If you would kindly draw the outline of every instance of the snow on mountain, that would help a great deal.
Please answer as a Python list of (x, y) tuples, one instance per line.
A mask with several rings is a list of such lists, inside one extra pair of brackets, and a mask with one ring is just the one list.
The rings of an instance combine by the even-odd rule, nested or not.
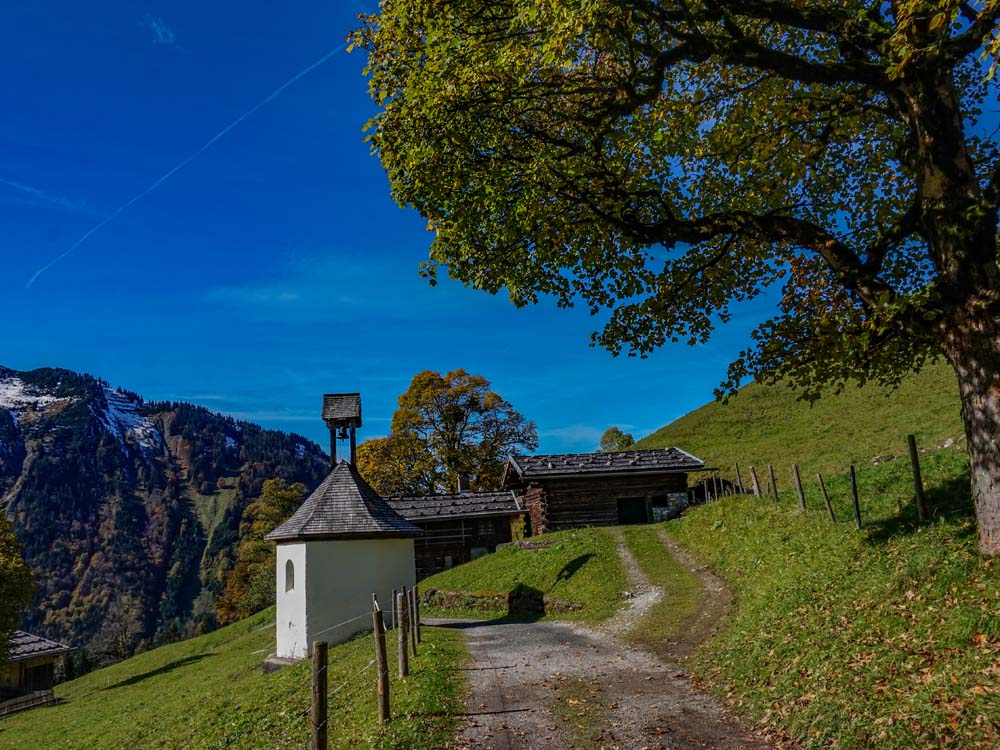
[(131, 436), (143, 448), (149, 450), (161, 450), (164, 444), (161, 434), (152, 422), (138, 412), (138, 403), (120, 391), (105, 386), (104, 394), (107, 407), (104, 413), (96, 415), (108, 429), (123, 445), (126, 441), (127, 436)]
[(36, 408), (54, 403), (65, 402), (68, 398), (56, 397), (42, 393), (26, 384), (20, 379), (12, 375), (0, 375), (0, 407), (15, 412), (29, 408)]

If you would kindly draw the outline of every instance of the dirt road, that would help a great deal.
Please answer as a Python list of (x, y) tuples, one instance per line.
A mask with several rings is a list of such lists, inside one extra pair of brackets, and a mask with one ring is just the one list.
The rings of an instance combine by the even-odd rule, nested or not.
[[(469, 669), (468, 723), (459, 739), (459, 747), (478, 750), (663, 750), (765, 748), (767, 744), (725, 713), (716, 700), (695, 688), (679, 660), (658, 658), (622, 643), (623, 617), (617, 617), (601, 631), (559, 622), (435, 620), (430, 623), (462, 629), (473, 659)], [(707, 603), (699, 609), (692, 624), (701, 636), (708, 632), (708, 619), (720, 616), (719, 602), (729, 595), (716, 589), (720, 583), (699, 570)], [(651, 607), (662, 593), (647, 583), (632, 560), (622, 558), (630, 574), (637, 608)], [(685, 638), (682, 650), (687, 651), (692, 642)], [(679, 557), (686, 565), (693, 561)]]

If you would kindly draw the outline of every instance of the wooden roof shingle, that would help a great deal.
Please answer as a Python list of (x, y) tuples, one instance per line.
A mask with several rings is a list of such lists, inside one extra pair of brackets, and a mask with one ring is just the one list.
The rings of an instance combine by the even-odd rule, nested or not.
[(476, 517), (515, 515), (523, 512), (511, 490), (499, 492), (471, 492), (439, 495), (391, 497), (386, 499), (390, 506), (405, 519), (418, 523), (421, 521)]
[(506, 487), (514, 480), (557, 477), (645, 473), (671, 473), (704, 470), (704, 461), (678, 448), (674, 447), (666, 449), (636, 450), (602, 453), (531, 455), (513, 455), (509, 457), (504, 476)]
[(348, 539), (414, 537), (421, 534), (422, 530), (399, 515), (360, 475), (354, 466), (345, 461), (340, 461), (330, 474), (289, 518), (267, 535), (265, 539), (279, 542), (315, 539)]
[(323, 400), (322, 419), (328, 423), (333, 422), (336, 426), (354, 424), (355, 428), (362, 426), (361, 398), (360, 393), (343, 393), (339, 394), (325, 394)]
[(16, 630), (10, 642), (9, 661), (14, 662), (27, 660), (49, 655), (53, 656), (74, 651), (75, 649), (66, 645), (20, 630)]

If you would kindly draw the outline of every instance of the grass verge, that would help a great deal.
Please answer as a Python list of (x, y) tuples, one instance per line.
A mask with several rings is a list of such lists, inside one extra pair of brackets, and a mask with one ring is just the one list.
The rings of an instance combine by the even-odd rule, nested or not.
[[(559, 614), (557, 619), (578, 620), (594, 623), (607, 619), (620, 607), (627, 584), (627, 578), (618, 556), (615, 543), (606, 529), (591, 528), (558, 532), (532, 538), (533, 542), (552, 542), (546, 547), (528, 549), (512, 546), (431, 577), (421, 583), (421, 591), (426, 593), (433, 589), (477, 595), (510, 594), (520, 588), (580, 605), (582, 609)], [(488, 611), (451, 608), (425, 610), (428, 616), (460, 616), (497, 617), (507, 614), (506, 609), (498, 608)]]
[[(53, 707), (28, 711), (0, 721), (0, 749), (55, 748), (62, 750), (202, 749), (207, 750), (308, 747), (311, 664), (304, 662), (270, 675), (260, 674), (262, 659), (273, 647), (273, 627), (264, 627), (275, 618), (273, 609), (204, 636), (162, 647), (57, 687), (57, 696), (66, 702)], [(422, 749), (449, 746), (462, 710), (463, 682), (454, 675), (467, 658), (460, 634), (446, 629), (424, 628), (421, 654), (411, 661), (411, 675), (404, 683), (396, 679), (395, 649), (389, 648), (393, 721), (384, 727), (378, 726), (373, 667), (356, 676), (372, 660), (373, 648), (370, 634), (329, 649), (329, 689), (348, 684), (329, 699), (330, 748)]]
[(1000, 578), (998, 564), (977, 555), (965, 453), (956, 450), (923, 455), (924, 481), (935, 516), (930, 524), (916, 525), (911, 507), (912, 483), (906, 460), (858, 471), (864, 529), (857, 533), (850, 524), (849, 484), (845, 476), (832, 477), (828, 483), (839, 523), (831, 524), (821, 509), (818, 491), (809, 487), (806, 514), (798, 511), (793, 493), (782, 492), (780, 505), (768, 499), (730, 498), (691, 510), (685, 517), (665, 524), (672, 536), (726, 578), (738, 604), (730, 624), (695, 655), (692, 665), (697, 675), (730, 705), (753, 716), (764, 725), (796, 737), (806, 749), (822, 747), (896, 749), (937, 746), (989, 750), (1000, 747)]

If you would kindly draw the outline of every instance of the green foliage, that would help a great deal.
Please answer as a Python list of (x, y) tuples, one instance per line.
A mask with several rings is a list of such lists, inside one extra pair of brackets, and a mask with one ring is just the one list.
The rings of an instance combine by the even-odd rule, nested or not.
[(610, 452), (623, 451), (632, 447), (636, 441), (631, 433), (624, 433), (618, 426), (611, 426), (601, 435), (599, 452)]
[(383, 495), (430, 494), (456, 491), (459, 475), (467, 474), (474, 478), (474, 489), (486, 490), (499, 488), (506, 456), (512, 451), (537, 449), (537, 431), (534, 423), (526, 419), (498, 394), (490, 389), (490, 383), (483, 377), (459, 369), (443, 375), (430, 371), (418, 373), (398, 400), (399, 407), (393, 415), (390, 436), (368, 441), (359, 446), (358, 469), (370, 484)]
[(995, 263), (1000, 153), (981, 112), (993, 95), (976, 51), (994, 37), (1000, 6), (993, 0), (960, 7), (954, 0), (911, 0), (891, 6), (871, 0), (802, 4), (793, 0), (641, 3), (513, 0), (448, 4), (390, 0), (356, 32), (353, 43), (367, 49), (371, 94), (380, 111), (370, 122), (370, 136), (399, 204), (416, 207), (435, 234), (427, 275), (443, 264), (452, 277), (493, 294), (505, 289), (516, 305), (535, 303), (541, 295), (611, 313), (598, 341), (612, 350), (644, 354), (670, 341), (704, 342), (735, 301), (751, 300), (773, 285), (782, 285), (782, 313), (757, 331), (754, 344), (732, 368), (730, 386), (750, 373), (793, 377), (806, 384), (874, 377), (889, 383), (949, 339), (940, 323), (977, 289), (995, 298), (1000, 288), (988, 265)]
[(749, 384), (724, 403), (708, 403), (637, 442), (636, 448), (659, 448), (678, 446), (721, 468), (725, 478), (734, 479), (733, 463), (740, 463), (744, 483), (749, 487), (749, 465), (756, 465), (759, 474), (768, 463), (779, 465), (778, 487), (790, 487), (790, 462), (800, 464), (804, 483), (815, 484), (815, 472), (841, 473), (852, 463), (869, 464), (874, 458), (905, 455), (907, 434), (914, 433), (920, 446), (930, 448), (944, 444), (949, 439), (960, 443), (963, 433), (955, 376), (947, 365), (935, 364), (905, 378), (894, 391), (870, 383), (864, 387), (848, 386), (838, 393), (830, 391), (813, 404), (798, 399), (800, 393), (784, 384), (772, 385)]
[(275, 549), (273, 543), (265, 541), (264, 537), (296, 511), (308, 494), (308, 488), (299, 482), (289, 486), (285, 479), (272, 479), (264, 482), (260, 498), (246, 506), (240, 526), (241, 541), (236, 551), (236, 565), (226, 576), (226, 584), (216, 604), (216, 609), (220, 623), (227, 624), (239, 621), (275, 603)]
[(581, 605), (583, 609), (559, 615), (559, 619), (578, 619), (590, 622), (600, 622), (611, 616), (622, 603), (627, 585), (626, 575), (617, 553), (616, 543), (606, 529), (592, 528), (558, 532), (532, 537), (531, 544), (550, 544), (536, 548), (507, 547), (473, 561), (434, 575), (421, 583), (421, 591), (426, 592), (434, 589), (475, 594), (508, 594), (520, 586), (543, 594)]
[(938, 745), (987, 750), (1000, 743), (1000, 694), (996, 693), (1000, 652), (1000, 572), (995, 561), (977, 555), (965, 456), (954, 450), (924, 454), (921, 459), (934, 521), (917, 526), (912, 505), (912, 480), (906, 459), (858, 471), (864, 528), (859, 534), (850, 524), (849, 482), (844, 474), (828, 481), (839, 523), (827, 521), (817, 489), (807, 487), (807, 514), (799, 513), (793, 491), (783, 491), (780, 507), (765, 499), (731, 498), (694, 509), (666, 526), (670, 534), (724, 577), (734, 592), (737, 609), (728, 626), (695, 656), (694, 670), (738, 710), (749, 712), (770, 729), (788, 731), (807, 748), (829, 747), (834, 740), (840, 748), (897, 750)]
[[(273, 609), (207, 635), (156, 649), (56, 687), (59, 706), (29, 711), (4, 720), (0, 737), (0, 750), (58, 747), (62, 750), (222, 750), (229, 747), (250, 750), (300, 749), (309, 746), (310, 665), (308, 660), (270, 675), (261, 674), (261, 660), (274, 644)], [(372, 671), (357, 676), (373, 656), (370, 635), (330, 648), (328, 680), (331, 690), (347, 681), (348, 685), (330, 699), (331, 749), (366, 747), (375, 750), (419, 750), (430, 747), (445, 747), (454, 734), (462, 710), (463, 681), (455, 676), (467, 658), (459, 631), (424, 627), (421, 655), (412, 661), (409, 680), (396, 679), (395, 649), (389, 649), (390, 692), (395, 720), (384, 727), (378, 725)]]
[(669, 342), (704, 343), (740, 304), (780, 287), (779, 312), (756, 329), (717, 394), (731, 393), (750, 378), (766, 382), (791, 380), (815, 397), (826, 384), (875, 381), (890, 386), (935, 356), (944, 355), (962, 378), (982, 552), (1000, 555), (1000, 406), (1000, 274), (997, 270), (1000, 157), (988, 58), (996, 54), (1000, 3), (993, 1), (760, 0), (623, 3), (613, 0), (475, 0), (459, 3), (388, 0), (355, 35), (355, 43), (369, 50), (370, 90), (379, 110), (370, 123), (370, 137), (400, 204), (417, 208), (435, 235), (426, 272), (433, 280), (439, 266), (464, 283), (525, 305), (547, 296), (566, 306), (581, 302), (607, 322), (595, 340), (615, 353), (643, 356)]
[(0, 666), (6, 661), (10, 637), (17, 626), (21, 610), (30, 604), (32, 592), (31, 571), (23, 559), (21, 546), (14, 534), (11, 524), (0, 509)]

